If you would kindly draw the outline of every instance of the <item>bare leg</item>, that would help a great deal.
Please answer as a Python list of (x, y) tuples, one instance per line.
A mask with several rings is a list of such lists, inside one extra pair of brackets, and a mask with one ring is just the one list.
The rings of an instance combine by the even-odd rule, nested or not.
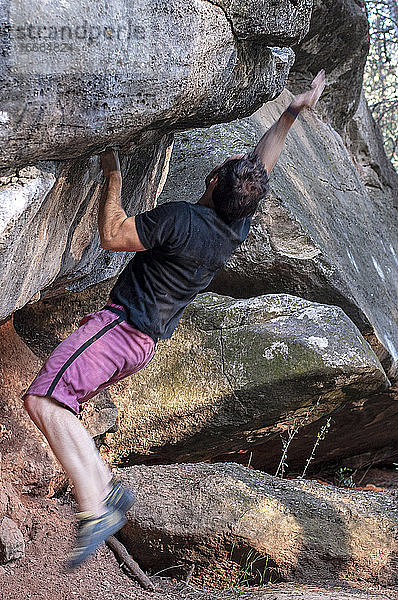
[(46, 438), (53, 452), (73, 484), (75, 496), (81, 511), (94, 513), (97, 517), (107, 511), (103, 501), (110, 488), (111, 472), (100, 456), (91, 437), (82, 424), (73, 413), (51, 398), (32, 395), (28, 395), (25, 399), (25, 408), (34, 422)]

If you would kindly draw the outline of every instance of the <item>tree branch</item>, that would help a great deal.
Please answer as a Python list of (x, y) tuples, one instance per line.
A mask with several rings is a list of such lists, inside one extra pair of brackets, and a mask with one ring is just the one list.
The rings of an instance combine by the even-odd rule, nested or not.
[(107, 544), (115, 553), (128, 568), (136, 578), (143, 588), (150, 591), (155, 591), (156, 589), (154, 585), (147, 575), (142, 571), (137, 562), (132, 559), (124, 545), (113, 536), (110, 536), (106, 541)]

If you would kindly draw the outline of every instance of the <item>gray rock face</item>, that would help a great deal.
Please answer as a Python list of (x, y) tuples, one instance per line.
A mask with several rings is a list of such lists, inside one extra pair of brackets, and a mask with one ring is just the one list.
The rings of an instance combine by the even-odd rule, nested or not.
[(221, 6), (202, 0), (160, 2), (153, 0), (126, 3), (116, 0), (99, 8), (94, 0), (69, 0), (61, 5), (34, 1), (28, 4), (5, 2), (0, 6), (2, 55), (0, 59), (0, 72), (3, 84), (0, 93), (0, 173), (5, 174), (0, 183), (0, 282), (4, 291), (0, 308), (0, 320), (33, 299), (77, 291), (118, 274), (127, 259), (127, 255), (100, 251), (95, 222), (101, 184), (97, 160), (91, 156), (110, 145), (118, 145), (127, 155), (123, 162), (125, 206), (130, 215), (152, 207), (166, 177), (168, 151), (173, 129), (206, 125), (248, 114), (264, 101), (276, 95), (283, 89), (294, 55), (289, 48), (271, 47), (267, 45), (297, 43), (308, 30), (311, 8), (311, 0), (300, 0), (292, 10), (289, 0), (283, 0), (276, 11), (273, 2), (260, 3), (249, 0), (238, 5), (230, 3)]
[(120, 470), (118, 475), (137, 492), (137, 501), (128, 514), (128, 524), (122, 531), (122, 538), (132, 553), (140, 557), (142, 567), (157, 570), (179, 564), (188, 566), (195, 564), (196, 581), (214, 579), (217, 587), (233, 581), (238, 571), (248, 567), (249, 559), (257, 561), (255, 566), (266, 580), (283, 579), (314, 582), (321, 579), (363, 581), (385, 585), (396, 585), (398, 575), (395, 567), (398, 556), (398, 512), (393, 495), (340, 489), (305, 480), (283, 480), (231, 463), (206, 464), (200, 463), (148, 467), (138, 466)]
[[(291, 131), (284, 151), (271, 176), (271, 195), (258, 209), (248, 238), (214, 280), (210, 289), (239, 297), (266, 293), (285, 292), (316, 301), (340, 305), (364, 332), (373, 328), (394, 362), (398, 362), (398, 306), (397, 214), (392, 205), (391, 196), (369, 195), (339, 135), (329, 126), (320, 121), (312, 111), (301, 114)], [(176, 139), (169, 177), (160, 200), (197, 200), (203, 192), (204, 178), (213, 164), (218, 164), (230, 154), (251, 149), (259, 138), (279, 116), (290, 100), (290, 94), (286, 90), (278, 100), (266, 104), (251, 117), (204, 130), (181, 133)]]
[[(159, 343), (155, 356), (146, 368), (107, 390), (108, 398), (119, 408), (120, 422), (118, 431), (107, 436), (106, 442), (110, 458), (114, 463), (159, 462), (208, 459), (221, 453), (241, 450), (276, 436), (298, 422), (310, 423), (331, 411), (350, 398), (360, 398), (385, 387), (387, 380), (378, 360), (355, 326), (339, 308), (316, 304), (288, 295), (273, 295), (245, 300), (238, 300), (206, 293), (198, 297), (187, 309), (172, 339)], [(100, 305), (97, 291), (84, 306), (78, 301), (68, 306), (68, 299), (32, 305), (19, 314), (16, 320), (17, 331), (21, 331), (21, 323), (35, 341), (48, 337), (63, 339), (87, 312), (92, 312), (94, 302)], [(90, 298), (88, 290), (84, 295)]]
[[(57, 163), (47, 162), (20, 170), (17, 177), (3, 177), (0, 187), (0, 283), (3, 291), (0, 304), (0, 320), (4, 318), (31, 300), (54, 295), (60, 295), (79, 290), (117, 274), (126, 262), (129, 253), (106, 252), (100, 249), (97, 228), (98, 202), (103, 185), (98, 156), (89, 159)], [(123, 180), (122, 203), (129, 215), (152, 208), (163, 184), (167, 171), (171, 140), (170, 136), (164, 136), (159, 145), (140, 148), (122, 159)]]
[(391, 162), (387, 157), (384, 150), (381, 131), (373, 118), (362, 91), (358, 107), (353, 117), (349, 122), (346, 129), (345, 142), (360, 176), (371, 198), (380, 205), (385, 204), (398, 208), (398, 174)]
[(243, 2), (239, 0), (209, 0), (214, 4), (219, 6), (223, 9), (235, 36), (239, 39), (258, 39), (269, 45), (289, 45), (300, 41), (309, 28), (313, 0), (297, 0), (293, 3), (289, 0), (281, 0), (276, 3), (268, 2), (259, 2), (255, 0), (247, 0)]
[(315, 0), (311, 20), (310, 30), (298, 47), (295, 47), (296, 59), (289, 81), (289, 89), (296, 92), (306, 87), (321, 68), (326, 70), (328, 85), (319, 106), (326, 118), (340, 133), (355, 112), (359, 102), (362, 86), (363, 72), (369, 48), (369, 36), (365, 0)]
[(92, 0), (69, 0), (61, 5), (34, 0), (28, 4), (5, 1), (1, 8), (4, 25), (1, 32), (4, 51), (1, 58), (0, 71), (2, 77), (0, 126), (0, 171), (7, 172), (38, 160), (66, 159), (96, 153), (105, 145), (118, 144), (128, 149), (143, 143), (156, 143), (156, 136), (174, 129), (206, 125), (248, 114), (266, 100), (278, 94), (283, 88), (294, 56), (292, 51), (268, 48), (266, 44), (290, 45), (298, 42), (309, 28), (311, 0), (300, 0), (293, 8), (288, 0), (279, 3), (245, 1), (238, 4), (227, 2), (224, 10), (214, 3), (201, 0), (171, 0), (166, 3), (155, 0), (128, 1), (115, 0), (100, 7)]
[(1, 522), (0, 527), (0, 562), (4, 564), (12, 560), (15, 560), (24, 556), (25, 552), (25, 544), (23, 536), (16, 523), (7, 517), (4, 517)]

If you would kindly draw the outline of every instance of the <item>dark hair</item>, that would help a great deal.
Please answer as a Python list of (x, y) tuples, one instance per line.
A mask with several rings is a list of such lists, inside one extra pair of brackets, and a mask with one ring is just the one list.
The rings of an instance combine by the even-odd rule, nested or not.
[(225, 222), (229, 223), (247, 216), (253, 215), (258, 205), (259, 201), (265, 197), (269, 191), (269, 177), (259, 157), (253, 151), (243, 157), (230, 160), (220, 167), (217, 172), (218, 176), (218, 182), (213, 191), (212, 197), (214, 206), (217, 213)]

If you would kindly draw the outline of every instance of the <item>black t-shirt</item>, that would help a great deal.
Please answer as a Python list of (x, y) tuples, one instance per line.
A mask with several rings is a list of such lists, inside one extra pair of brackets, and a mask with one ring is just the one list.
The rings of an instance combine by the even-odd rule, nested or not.
[(137, 231), (142, 244), (148, 250), (136, 254), (123, 270), (110, 294), (112, 301), (123, 306), (126, 311), (128, 321), (135, 327), (155, 339), (171, 337), (185, 307), (195, 298), (197, 294), (208, 286), (216, 271), (222, 267), (237, 247), (246, 237), (250, 228), (251, 216), (227, 224), (218, 216), (214, 209), (201, 205), (182, 201), (163, 204), (135, 217)]

